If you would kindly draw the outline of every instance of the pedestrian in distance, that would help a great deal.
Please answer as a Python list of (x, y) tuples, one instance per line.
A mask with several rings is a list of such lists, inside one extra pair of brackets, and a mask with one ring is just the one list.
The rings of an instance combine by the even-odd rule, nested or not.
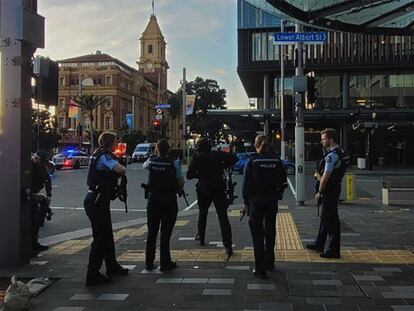
[(39, 252), (47, 250), (49, 246), (41, 245), (38, 241), (39, 230), (42, 223), (41, 214), (39, 203), (37, 197), (37, 195), (44, 187), (46, 192), (46, 201), (48, 206), (50, 204), (52, 195), (52, 184), (50, 175), (48, 170), (49, 158), (48, 152), (44, 150), (39, 150), (32, 156), (31, 163), (32, 161), (31, 176), (30, 194), (31, 202), (31, 211), (30, 215), (31, 219), (31, 256), (36, 257)]
[(338, 135), (336, 130), (328, 128), (321, 132), (321, 143), (325, 152), (323, 158), (319, 161), (315, 175), (316, 182), (315, 191), (315, 198), (317, 205), (321, 207), (320, 225), (317, 237), (314, 243), (305, 245), (308, 249), (320, 252), (320, 257), (325, 258), (340, 258), (340, 245), (341, 231), (338, 210), (338, 203), (341, 190), (341, 182), (346, 170), (346, 157), (348, 157), (343, 150), (337, 143)]
[(148, 194), (147, 211), (147, 220), (148, 232), (146, 246), (146, 269), (151, 271), (157, 267), (154, 264), (158, 231), (161, 230), (160, 245), (160, 270), (164, 272), (172, 270), (176, 268), (177, 264), (171, 260), (170, 247), (170, 240), (177, 216), (178, 212), (177, 195), (183, 189), (184, 181), (181, 168), (180, 161), (172, 159), (168, 155), (170, 148), (167, 139), (160, 139), (156, 145), (156, 155), (149, 158), (142, 166), (149, 171), (146, 189)]
[[(128, 269), (123, 268), (116, 260), (113, 232), (110, 208), (110, 202), (117, 197), (118, 181), (119, 177), (126, 173), (126, 167), (120, 164), (117, 157), (113, 153), (117, 144), (116, 134), (109, 132), (105, 132), (100, 135), (98, 142), (99, 146), (92, 155), (90, 160), (87, 180), (88, 192), (84, 200), (84, 207), (91, 224), (93, 239), (90, 250), (86, 281), (85, 286), (92, 286), (110, 282), (113, 275), (128, 275)], [(100, 271), (103, 261), (105, 261), (106, 271), (106, 275), (101, 274)]]
[(232, 245), (232, 237), (231, 226), (228, 218), (227, 211), (229, 205), (226, 195), (226, 184), (224, 178), (224, 170), (229, 168), (238, 161), (238, 157), (234, 154), (221, 151), (212, 151), (212, 146), (210, 141), (206, 138), (201, 138), (197, 143), (198, 153), (194, 155), (189, 165), (187, 173), (187, 179), (197, 178), (196, 190), (199, 210), (198, 225), (198, 231), (196, 235), (196, 240), (198, 240), (200, 245), (205, 245), (206, 227), (207, 217), (209, 207), (213, 202), (217, 213), (221, 231), (223, 244), (227, 255), (231, 256), (233, 252)]
[(254, 276), (264, 279), (268, 278), (266, 271), (274, 271), (275, 253), (274, 253), (276, 230), (276, 218), (278, 210), (278, 201), (282, 199), (285, 187), (287, 189), (287, 180), (286, 173), (283, 167), (283, 163), (273, 151), (267, 136), (262, 134), (257, 136), (255, 140), (255, 144), (256, 154), (252, 155), (247, 161), (244, 169), (243, 184), (242, 192), (244, 201), (244, 208), (242, 212), (249, 215), (249, 225), (253, 241), (255, 261), (255, 265)]

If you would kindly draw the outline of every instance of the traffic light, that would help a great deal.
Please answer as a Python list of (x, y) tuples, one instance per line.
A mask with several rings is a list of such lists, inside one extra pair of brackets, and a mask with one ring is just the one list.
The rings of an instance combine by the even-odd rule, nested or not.
[(153, 130), (156, 131), (160, 131), (161, 127), (161, 121), (156, 119), (152, 121)]
[(315, 103), (315, 78), (312, 76), (308, 76), (307, 79), (307, 101), (308, 105), (309, 103), (311, 104)]
[(275, 134), (275, 138), (276, 140), (280, 140), (281, 138), (281, 133), (278, 131), (276, 131)]

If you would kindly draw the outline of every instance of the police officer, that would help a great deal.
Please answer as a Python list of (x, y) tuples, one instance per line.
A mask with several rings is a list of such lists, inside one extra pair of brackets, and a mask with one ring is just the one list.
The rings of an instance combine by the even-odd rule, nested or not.
[[(111, 282), (110, 275), (128, 275), (128, 269), (123, 268), (116, 260), (113, 233), (110, 209), (110, 201), (115, 199), (117, 194), (118, 180), (119, 176), (125, 174), (127, 168), (120, 164), (116, 156), (112, 153), (116, 146), (116, 134), (109, 132), (103, 132), (98, 139), (99, 148), (93, 154), (90, 160), (87, 180), (88, 192), (84, 200), (84, 207), (91, 224), (93, 236), (89, 258), (86, 280), (86, 287)], [(106, 271), (106, 275), (102, 275), (100, 271), (103, 261), (105, 261)]]
[(335, 129), (327, 128), (321, 132), (321, 143), (325, 151), (324, 158), (319, 162), (315, 178), (317, 178), (315, 199), (322, 207), (319, 231), (315, 242), (305, 246), (309, 249), (321, 252), (320, 257), (325, 258), (340, 258), (340, 238), (341, 234), (340, 227), (340, 222), (338, 212), (338, 202), (341, 190), (341, 182), (345, 172), (345, 166), (340, 156), (341, 150), (337, 143), (337, 133)]
[(171, 260), (170, 247), (170, 239), (176, 220), (178, 211), (177, 198), (177, 193), (183, 189), (184, 181), (181, 169), (180, 161), (168, 157), (170, 147), (166, 139), (162, 139), (157, 142), (156, 149), (156, 155), (149, 158), (143, 165), (145, 169), (149, 170), (148, 185), (147, 221), (148, 231), (146, 246), (146, 270), (152, 270), (156, 268), (154, 264), (156, 248), (156, 243), (158, 232), (161, 225), (160, 250), (160, 271), (167, 271), (175, 269), (178, 265)]
[(40, 226), (42, 222), (41, 215), (38, 204), (36, 200), (35, 195), (45, 187), (47, 197), (46, 198), (48, 204), (50, 203), (52, 195), (52, 187), (51, 178), (48, 169), (49, 155), (47, 151), (43, 150), (39, 150), (33, 155), (32, 159), (31, 178), (31, 182), (30, 191), (32, 196), (31, 209), (31, 246), (32, 250), (31, 255), (32, 257), (36, 257), (39, 252), (47, 250), (50, 247), (42, 245), (38, 242), (38, 237)]
[(233, 253), (232, 244), (232, 238), (231, 227), (227, 213), (228, 204), (226, 196), (226, 185), (223, 177), (225, 169), (229, 168), (238, 161), (238, 157), (233, 154), (220, 151), (211, 151), (212, 147), (210, 141), (206, 138), (202, 138), (197, 142), (198, 154), (194, 155), (188, 168), (187, 175), (187, 179), (197, 178), (198, 180), (196, 187), (199, 211), (198, 226), (198, 232), (195, 239), (198, 240), (200, 245), (205, 245), (205, 238), (206, 224), (209, 207), (213, 201), (217, 213), (220, 225), (223, 243), (226, 252), (229, 256)]
[(267, 280), (267, 274), (266, 270), (270, 271), (274, 269), (275, 254), (274, 253), (276, 229), (275, 225), (278, 208), (278, 200), (281, 200), (285, 189), (287, 186), (287, 177), (281, 160), (273, 152), (267, 136), (262, 134), (256, 137), (255, 142), (256, 154), (252, 156), (247, 160), (244, 171), (243, 186), (242, 191), (244, 202), (244, 212), (249, 215), (249, 224), (253, 241), (255, 260), (255, 267), (254, 276)]

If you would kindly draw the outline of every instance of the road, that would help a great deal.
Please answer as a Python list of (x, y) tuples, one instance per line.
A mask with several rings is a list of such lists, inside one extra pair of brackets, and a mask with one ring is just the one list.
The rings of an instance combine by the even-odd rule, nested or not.
[[(63, 233), (70, 232), (81, 229), (89, 228), (89, 221), (83, 209), (83, 199), (87, 190), (86, 184), (87, 168), (82, 168), (77, 170), (65, 169), (56, 172), (53, 178), (53, 195), (51, 207), (54, 213), (52, 221), (46, 223), (40, 232), (40, 237), (47, 237)], [(125, 213), (123, 203), (118, 200), (113, 201), (111, 204), (113, 223), (117, 223), (146, 217), (146, 201), (144, 198), (144, 192), (140, 185), (147, 180), (148, 172), (142, 168), (142, 164), (135, 163), (128, 166), (128, 204), (129, 214)], [(357, 183), (357, 197), (361, 199), (381, 201), (381, 176), (358, 176)], [(195, 189), (196, 180), (186, 180), (185, 188), (188, 195), (187, 197), (192, 209), (197, 209)], [(289, 176), (290, 186), (285, 192), (284, 198), (280, 205), (288, 205), (296, 203), (291, 189), (295, 184), (295, 180), (294, 176)], [(307, 172), (306, 179), (306, 200), (312, 200), (313, 195), (314, 181), (311, 175), (312, 172)], [(232, 178), (237, 182), (236, 191), (238, 197), (234, 203), (239, 205), (242, 204), (241, 193), (242, 175), (236, 174)], [(179, 212), (187, 208), (183, 198), (178, 198)], [(308, 201), (306, 205), (314, 207), (313, 202)], [(183, 169), (185, 174), (185, 166)]]

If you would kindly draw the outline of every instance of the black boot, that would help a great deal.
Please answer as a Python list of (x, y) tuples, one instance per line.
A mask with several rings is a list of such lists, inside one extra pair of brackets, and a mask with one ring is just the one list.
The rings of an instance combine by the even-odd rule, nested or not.
[(111, 278), (107, 276), (103, 275), (98, 271), (99, 272), (90, 272), (88, 271), (85, 284), (85, 287), (87, 287), (99, 285), (106, 284), (111, 282)]

